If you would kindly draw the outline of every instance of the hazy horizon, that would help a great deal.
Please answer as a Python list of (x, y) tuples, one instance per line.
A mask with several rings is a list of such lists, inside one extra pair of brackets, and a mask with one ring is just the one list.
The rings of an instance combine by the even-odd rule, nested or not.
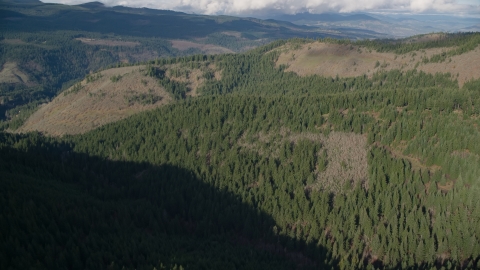
[[(158, 1), (150, 0), (101, 0), (100, 2), (108, 6), (145, 7), (155, 9), (165, 9), (184, 12), (211, 15), (259, 16), (272, 16), (280, 14), (295, 14), (307, 12), (317, 14), (330, 12), (337, 13), (353, 13), (360, 12), (384, 14), (425, 15), (431, 14), (438, 15), (480, 17), (480, 0), (363, 0), (340, 0), (335, 2), (324, 0), (195, 0), (188, 0), (170, 1), (162, 0)], [(92, 0), (44, 0), (45, 3), (58, 3), (71, 5), (92, 2)]]

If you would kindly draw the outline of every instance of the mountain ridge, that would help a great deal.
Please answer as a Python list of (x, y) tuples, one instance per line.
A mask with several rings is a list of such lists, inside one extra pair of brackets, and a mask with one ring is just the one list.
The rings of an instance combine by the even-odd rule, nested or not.
[[(371, 47), (366, 42), (348, 43), (338, 43), (331, 41), (291, 40), (267, 53), (262, 53), (257, 57), (265, 57), (269, 54), (276, 55), (271, 60), (272, 68), (277, 72), (294, 73), (306, 80), (318, 76), (327, 80), (353, 80), (360, 79), (373, 81), (380, 76), (408, 76), (427, 76), (438, 77), (438, 84), (456, 85), (460, 90), (466, 83), (480, 79), (480, 67), (479, 40), (472, 43), (472, 47), (464, 52), (457, 54), (458, 47), (446, 45), (450, 35), (431, 34), (412, 37), (402, 41), (403, 46), (409, 46), (413, 49), (403, 52), (382, 51)], [(107, 106), (103, 109), (100, 104), (108, 104), (109, 96), (115, 96), (135, 88), (135, 83), (140, 88), (144, 88), (139, 82), (139, 77), (148, 76), (146, 71), (137, 72), (137, 76), (122, 76), (122, 83), (102, 93), (105, 97), (101, 103), (92, 102), (96, 99), (87, 98), (85, 103), (76, 103), (76, 107), (83, 107), (81, 111), (73, 110), (63, 112), (61, 118), (69, 123), (67, 128), (56, 125), (54, 118), (56, 114), (44, 113), (48, 111), (57, 111), (57, 107), (67, 107), (73, 105), (61, 94), (30, 117), (17, 132), (38, 131), (53, 135), (76, 134), (88, 131), (98, 126), (125, 118), (129, 115), (160, 106), (163, 102), (151, 107), (132, 107), (129, 113), (111, 120), (108, 115), (99, 113), (94, 121), (102, 124), (90, 127), (75, 128), (74, 119), (80, 119), (85, 114), (91, 115), (93, 110), (88, 106), (95, 106), (99, 112), (112, 109)], [(185, 92), (176, 97), (177, 101), (187, 97), (192, 98), (208, 94), (216, 83), (221, 83), (225, 70), (215, 61), (216, 57), (212, 57), (209, 61), (201, 61), (182, 59), (174, 60), (184, 64), (155, 64), (155, 61), (148, 61), (149, 68), (157, 74), (165, 74), (157, 78), (163, 81), (165, 77), (170, 81), (175, 81), (183, 85), (164, 86), (167, 92), (173, 93), (169, 87), (185, 87)], [(91, 90), (82, 90), (73, 98), (75, 102), (88, 93), (94, 93), (105, 90), (87, 88), (89, 84), (83, 81), (82, 86)], [(122, 67), (101, 71), (114, 74), (126, 68)], [(121, 108), (125, 107), (124, 101), (120, 99), (114, 103), (116, 107)], [(146, 66), (134, 66), (129, 69), (136, 69), (145, 70)], [(151, 86), (157, 84), (152, 78), (147, 77)], [(109, 81), (108, 77), (114, 75), (109, 75), (101, 80), (105, 82)], [(479, 34), (467, 38), (473, 41)], [(429, 49), (427, 44), (437, 45)], [(219, 54), (218, 59), (226, 57)], [(65, 92), (71, 92), (75, 86)], [(445, 42), (442, 47), (440, 42)]]
[(302, 13), (298, 13), (293, 15), (286, 14), (274, 17), (281, 20), (290, 21), (288, 22), (304, 20), (311, 21), (333, 22), (350, 21), (377, 21), (378, 19), (362, 13), (355, 14), (344, 14), (328, 13), (314, 14), (306, 12)]

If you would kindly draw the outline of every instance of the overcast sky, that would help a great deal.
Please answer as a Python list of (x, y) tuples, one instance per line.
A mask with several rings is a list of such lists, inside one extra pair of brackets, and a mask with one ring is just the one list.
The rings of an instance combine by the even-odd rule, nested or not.
[[(189, 13), (207, 14), (252, 15), (257, 14), (280, 13), (292, 14), (302, 12), (318, 13), (327, 12), (348, 12), (373, 11), (380, 10), (384, 11), (418, 13), (442, 13), (455, 14), (459, 15), (463, 14), (480, 15), (480, 0), (98, 0), (108, 6), (113, 6), (120, 5), (132, 7), (145, 7), (159, 9), (165, 9), (188, 12)], [(95, 1), (93, 0), (41, 0), (44, 2), (70, 4), (77, 4)]]

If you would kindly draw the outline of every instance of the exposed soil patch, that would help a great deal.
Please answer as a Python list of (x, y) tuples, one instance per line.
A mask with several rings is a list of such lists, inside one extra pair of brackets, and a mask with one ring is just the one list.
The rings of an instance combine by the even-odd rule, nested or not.
[[(51, 102), (43, 106), (29, 118), (17, 132), (39, 131), (49, 135), (58, 136), (66, 134), (80, 134), (108, 123), (120, 120), (139, 112), (156, 108), (172, 101), (166, 90), (159, 86), (154, 78), (144, 76), (142, 70), (145, 66), (133, 66), (106, 70), (90, 76), (94, 79), (89, 81), (85, 80), (62, 93)], [(117, 80), (111, 78), (118, 78)]]
[[(379, 71), (386, 71), (396, 69), (406, 71), (416, 69), (432, 74), (439, 73), (449, 73), (458, 79), (459, 86), (463, 86), (466, 81), (480, 78), (480, 57), (479, 48), (461, 55), (453, 56), (446, 61), (441, 63), (423, 63), (423, 58), (429, 58), (434, 55), (453, 49), (451, 48), (437, 48), (417, 51), (399, 55), (392, 53), (381, 53), (362, 47), (351, 45), (344, 45), (316, 42), (303, 45), (298, 48), (293, 47), (289, 44), (280, 48), (281, 54), (277, 61), (277, 66), (284, 65), (288, 66), (287, 71), (294, 72), (301, 76), (306, 76), (315, 74), (330, 77), (353, 77), (365, 75), (370, 76)], [(441, 36), (429, 36), (424, 38), (441, 38)]]
[(18, 84), (25, 84), (30, 85), (28, 75), (27, 75), (19, 69), (18, 65), (14, 62), (6, 62), (2, 67), (0, 73), (0, 83)]
[(111, 46), (115, 46), (134, 47), (140, 45), (140, 43), (138, 42), (124, 41), (115, 40), (99, 39), (80, 38), (76, 38), (76, 40), (78, 40), (82, 42), (83, 43), (90, 45), (96, 45)]
[(444, 192), (447, 192), (453, 189), (454, 185), (454, 182), (453, 181), (449, 181), (444, 185), (439, 184), (441, 183), (437, 183), (437, 189), (438, 189)]
[(186, 50), (193, 48), (194, 49), (198, 49), (207, 54), (216, 54), (231, 53), (235, 53), (231, 50), (223, 47), (210, 44), (206, 44), (196, 43), (190, 41), (182, 40), (170, 40), (171, 43), (173, 48), (183, 51)]

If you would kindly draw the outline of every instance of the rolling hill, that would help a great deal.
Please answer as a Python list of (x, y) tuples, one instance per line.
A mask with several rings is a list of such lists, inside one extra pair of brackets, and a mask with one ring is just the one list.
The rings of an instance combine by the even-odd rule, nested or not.
[[(277, 63), (282, 55), (312, 50), (339, 50), (341, 56), (352, 46), (373, 57), (386, 53), (411, 56), (412, 52), (444, 48), (445, 54), (429, 54), (428, 63), (448, 63), (449, 58), (469, 54), (478, 47), (478, 34), (455, 34), (441, 38), (417, 37), (404, 41), (365, 41), (353, 43), (327, 39), (322, 42), (302, 39), (278, 41), (245, 53), (186, 57), (150, 61), (142, 65), (102, 71), (101, 75), (93, 74), (78, 86), (60, 94), (40, 115), (57, 114), (70, 121), (86, 119), (90, 109), (100, 124), (99, 107), (121, 109), (126, 103), (115, 103), (115, 94), (123, 95), (130, 84), (138, 83), (136, 98), (155, 86), (155, 94), (171, 96), (168, 104), (133, 114), (122, 120), (106, 124), (84, 133), (88, 126), (74, 135), (51, 137), (35, 132), (24, 134), (0, 133), (1, 210), (1, 268), (87, 268), (138, 269), (142, 268), (193, 269), (293, 269), (446, 268), (478, 268), (480, 264), (479, 236), (480, 204), (479, 198), (480, 146), (476, 143), (480, 137), (479, 79), (466, 81), (460, 89), (458, 81), (448, 73), (431, 74), (417, 70), (379, 70), (370, 76), (340, 76), (300, 75)], [(74, 108), (81, 105), (90, 108), (84, 114)], [(74, 111), (69, 119), (63, 112)]]
[[(438, 73), (450, 73), (454, 79), (458, 81), (460, 88), (466, 82), (472, 80), (476, 80), (480, 78), (480, 48), (476, 47), (475, 49), (460, 55), (449, 56), (445, 61), (437, 62), (428, 61), (431, 59), (442, 55), (446, 55), (448, 51), (456, 49), (444, 47), (414, 50), (403, 54), (397, 54), (393, 52), (378, 52), (363, 46), (357, 46), (349, 44), (340, 45), (328, 43), (317, 42), (303, 45), (295, 49), (291, 46), (285, 47), (277, 62), (277, 66), (284, 65), (288, 67), (285, 71), (291, 71), (303, 76), (316, 74), (322, 76), (333, 77), (337, 76), (342, 77), (351, 77), (366, 76), (371, 77), (376, 73), (384, 71), (397, 70), (404, 72), (415, 70), (422, 71), (434, 75)], [(430, 34), (423, 37), (431, 36)]]
[[(32, 131), (36, 131), (53, 136), (84, 133), (103, 125), (120, 120), (145, 110), (150, 110), (173, 102), (174, 98), (155, 78), (148, 76), (147, 71), (150, 66), (134, 66), (115, 68), (88, 75), (86, 79), (76, 84), (59, 95), (49, 103), (41, 106), (16, 132), (22, 133)], [(221, 72), (215, 70), (215, 66), (207, 65), (194, 68), (183, 66), (178, 63), (159, 66), (169, 80), (185, 86), (187, 90), (184, 97), (194, 97), (198, 95), (197, 89), (203, 86), (205, 80), (205, 74), (212, 74), (213, 78), (217, 79), (221, 77)]]
[(88, 74), (121, 63), (135, 63), (160, 58), (200, 54), (214, 54), (243, 52), (268, 43), (274, 40), (298, 37), (303, 38), (319, 38), (323, 37), (342, 38), (370, 38), (377, 37), (374, 33), (360, 32), (325, 31), (312, 27), (295, 25), (289, 22), (227, 16), (207, 16), (170, 11), (141, 8), (131, 8), (119, 6), (108, 7), (98, 2), (74, 5), (49, 4), (36, 1), (2, 0), (0, 4), (1, 21), (0, 28), (0, 101), (0, 118), (7, 121), (0, 124), (1, 128), (16, 128), (19, 124), (12, 117), (20, 111), (26, 116), (38, 105), (49, 101), (61, 91), (70, 87)]
[[(413, 37), (405, 40), (404, 44), (417, 45), (417, 47), (404, 53), (396, 53), (392, 51), (378, 51), (361, 42), (340, 44), (328, 40), (302, 43), (288, 42), (273, 51), (279, 54), (273, 60), (276, 71), (293, 72), (306, 79), (315, 74), (324, 78), (353, 80), (360, 77), (371, 80), (384, 74), (415, 74), (419, 72), (438, 77), (438, 84), (442, 83), (445, 77), (454, 82), (461, 88), (467, 82), (480, 79), (480, 54), (478, 45), (472, 50), (459, 54), (452, 53), (459, 47), (438, 46), (424, 49), (422, 45), (447, 39), (447, 35), (432, 34)], [(33, 114), (17, 132), (36, 131), (52, 135), (58, 135), (83, 133), (104, 124), (121, 119), (138, 112), (155, 108), (166, 103), (172, 98), (163, 90), (164, 101), (143, 106), (137, 101), (135, 106), (129, 102), (127, 96), (147, 95), (147, 89), (153, 90), (152, 86), (161, 87), (157, 81), (145, 74), (146, 65), (110, 69), (102, 72), (102, 78), (94, 84), (87, 84), (85, 80), (80, 84), (82, 89), (70, 94), (77, 85), (57, 97)], [(193, 68), (184, 63), (159, 65), (149, 62), (149, 66), (160, 69), (168, 78), (185, 84), (188, 92), (185, 96), (195, 97), (203, 93), (202, 89), (209, 86), (208, 73), (218, 83), (222, 83), (221, 69), (215, 65), (216, 59), (212, 58), (212, 63), (205, 62)], [(113, 82), (109, 79), (116, 74), (122, 77), (121, 82)], [(432, 61), (443, 55), (445, 56), (444, 61)], [(127, 70), (134, 73), (125, 76)], [(351, 89), (357, 89), (352, 84)]]
[(145, 67), (140, 66), (133, 68), (121, 68), (100, 72), (91, 76), (96, 80), (89, 82), (85, 80), (76, 84), (48, 104), (41, 106), (26, 122), (24, 126), (20, 128), (18, 132), (38, 131), (50, 135), (74, 134), (85, 132), (110, 122), (120, 120), (130, 115), (168, 103), (172, 98), (151, 78), (143, 76), (139, 70)]
[(253, 42), (259, 39), (276, 39), (296, 37), (319, 37), (328, 36), (342, 38), (342, 34), (336, 35), (324, 33), (319, 29), (296, 25), (288, 22), (271, 20), (266, 21), (253, 18), (243, 18), (228, 16), (211, 16), (190, 14), (165, 10), (158, 10), (142, 8), (131, 8), (119, 6), (107, 7), (98, 2), (94, 2), (73, 6), (54, 4), (46, 4), (39, 2), (19, 2), (2, 0), (1, 7), (4, 17), (1, 31), (13, 32), (54, 31), (82, 31), (106, 34), (111, 33), (122, 36), (149, 37), (155, 36), (165, 39), (181, 39), (192, 40), (196, 38), (203, 38), (216, 33), (219, 34), (223, 32), (232, 31), (245, 34), (244, 38)]
[[(48, 5), (32, 1), (21, 4), (3, 1), (1, 9), (9, 14), (3, 21), (14, 30), (5, 31), (1, 41), (2, 77), (10, 81), (1, 87), (3, 107), (22, 102), (29, 104), (6, 111), (19, 127), (24, 117), (28, 119), (18, 132), (0, 131), (0, 269), (413, 269), (480, 269), (480, 180), (480, 122), (479, 33), (433, 34), (392, 40), (304, 39), (277, 40), (261, 46), (246, 41), (268, 42), (275, 38), (275, 33), (299, 33), (291, 24), (220, 16), (210, 17), (171, 12), (105, 6), (95, 3), (76, 6)], [(162, 17), (184, 26), (198, 23), (202, 37), (179, 38), (182, 34), (193, 35), (191, 30), (166, 32), (167, 39), (150, 37), (164, 21)], [(34, 31), (50, 25), (49, 20), (64, 24), (61, 31), (29, 32), (25, 26), (27, 21), (38, 23)], [(100, 19), (107, 18), (125, 27), (112, 34), (87, 30), (102, 22), (101, 32), (113, 25)], [(206, 55), (199, 50), (210, 50), (218, 54)], [(245, 27), (264, 32), (242, 32)], [(310, 33), (311, 28), (300, 27), (301, 33)], [(142, 27), (146, 32), (133, 35)], [(78, 29), (71, 28), (76, 19)]]

